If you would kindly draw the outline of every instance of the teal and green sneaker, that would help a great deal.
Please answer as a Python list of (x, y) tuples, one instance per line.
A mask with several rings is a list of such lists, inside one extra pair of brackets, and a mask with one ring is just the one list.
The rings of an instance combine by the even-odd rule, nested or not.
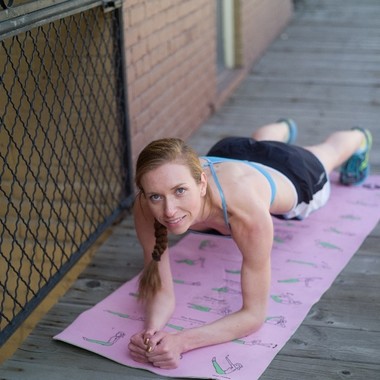
[(351, 129), (357, 129), (361, 131), (365, 136), (366, 140), (366, 146), (353, 154), (342, 166), (340, 170), (340, 183), (347, 186), (354, 185), (359, 185), (363, 183), (369, 175), (370, 173), (369, 155), (372, 145), (372, 136), (370, 130), (359, 127), (354, 127)]

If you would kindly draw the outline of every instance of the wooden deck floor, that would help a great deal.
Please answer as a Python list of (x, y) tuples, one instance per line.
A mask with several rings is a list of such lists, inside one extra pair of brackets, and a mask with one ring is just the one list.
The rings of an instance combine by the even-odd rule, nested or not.
[[(325, 137), (331, 129), (341, 129), (355, 125), (361, 125), (370, 128), (375, 136), (372, 163), (373, 172), (380, 174), (380, 2), (376, 0), (306, 0), (297, 2), (299, 6), (293, 21), (279, 39), (275, 41), (232, 97), (189, 141), (202, 153), (220, 137), (230, 134), (248, 135), (253, 128), (286, 116), (294, 118), (300, 126), (299, 143), (304, 144), (314, 143)], [(380, 226), (378, 225), (331, 287), (313, 308), (298, 330), (263, 374), (261, 380), (308, 379), (380, 379)], [(139, 246), (134, 234), (131, 217), (127, 216), (121, 224), (114, 228), (113, 234), (98, 251), (93, 261), (68, 292), (40, 323), (15, 355), (0, 366), (0, 378), (16, 380), (93, 379), (158, 379), (162, 377), (139, 370), (127, 368), (85, 351), (59, 342), (52, 341), (51, 337), (63, 329), (82, 312), (93, 305), (139, 272), (142, 262)]]

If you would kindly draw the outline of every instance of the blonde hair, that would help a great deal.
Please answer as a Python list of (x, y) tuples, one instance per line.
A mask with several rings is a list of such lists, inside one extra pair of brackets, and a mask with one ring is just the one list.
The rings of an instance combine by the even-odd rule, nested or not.
[[(180, 163), (188, 167), (194, 180), (199, 184), (201, 181), (203, 170), (196, 152), (182, 140), (177, 138), (164, 138), (150, 142), (142, 151), (137, 158), (135, 177), (135, 182), (140, 192), (140, 196), (145, 193), (141, 183), (142, 178), (146, 173), (159, 167), (169, 162), (173, 162)], [(148, 300), (152, 298), (161, 287), (161, 279), (159, 274), (158, 265), (162, 255), (168, 247), (168, 237), (167, 228), (156, 220), (154, 221), (155, 243), (152, 254), (152, 259), (145, 267), (140, 277), (139, 286), (139, 300)], [(207, 187), (206, 196), (206, 202), (211, 202), (211, 193)]]

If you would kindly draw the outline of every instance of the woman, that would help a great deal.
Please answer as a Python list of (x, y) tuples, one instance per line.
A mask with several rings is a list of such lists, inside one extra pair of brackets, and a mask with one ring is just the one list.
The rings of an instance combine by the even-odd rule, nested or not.
[[(249, 138), (227, 138), (217, 143), (205, 157), (198, 157), (193, 150), (178, 139), (163, 139), (152, 142), (140, 153), (136, 168), (136, 183), (139, 190), (134, 208), (135, 225), (138, 238), (144, 250), (145, 267), (140, 280), (139, 295), (145, 306), (145, 329), (131, 337), (129, 347), (131, 356), (138, 362), (149, 362), (160, 368), (174, 368), (178, 366), (181, 355), (190, 350), (229, 341), (246, 336), (259, 329), (265, 319), (268, 300), (271, 274), (270, 257), (273, 238), (272, 216), (303, 219), (327, 202), (330, 189), (328, 176), (331, 171), (342, 164), (340, 182), (346, 185), (362, 183), (369, 174), (368, 158), (371, 145), (371, 135), (369, 131), (358, 128), (333, 133), (323, 144), (301, 148), (286, 143), (293, 142), (297, 131), (295, 123), (291, 120), (280, 120), (279, 122), (262, 127)], [(162, 331), (174, 311), (175, 301), (167, 244), (167, 233), (181, 234), (191, 229), (197, 231), (213, 230), (233, 238), (242, 255), (241, 285), (243, 302), (241, 309), (207, 325), (174, 333)]]

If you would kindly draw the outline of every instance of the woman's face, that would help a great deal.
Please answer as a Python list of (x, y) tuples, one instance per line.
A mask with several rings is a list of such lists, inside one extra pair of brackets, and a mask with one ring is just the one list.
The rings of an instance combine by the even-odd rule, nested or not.
[(180, 234), (185, 232), (194, 224), (201, 221), (207, 185), (207, 180), (205, 174), (203, 173), (199, 184), (194, 180), (188, 167), (182, 164), (176, 163), (166, 163), (159, 167), (144, 174), (141, 180), (141, 184), (149, 207), (154, 217), (162, 224), (167, 227), (168, 231), (174, 234)]

